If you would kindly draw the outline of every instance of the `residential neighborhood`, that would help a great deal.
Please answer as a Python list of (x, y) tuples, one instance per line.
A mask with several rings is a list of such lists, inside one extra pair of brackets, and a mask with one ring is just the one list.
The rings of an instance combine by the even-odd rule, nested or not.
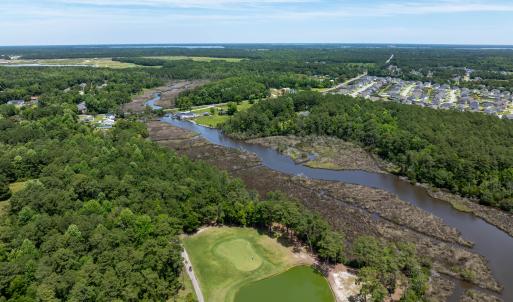
[(395, 101), (405, 104), (410, 104), (437, 109), (453, 109), (463, 111), (481, 112), (502, 118), (513, 119), (513, 95), (508, 91), (501, 91), (497, 89), (489, 90), (485, 88), (477, 89), (460, 88), (446, 84), (441, 84), (426, 82), (422, 82), (406, 81), (398, 78), (369, 76), (364, 76), (340, 86), (333, 93), (357, 96), (373, 100)]
[(109, 129), (113, 127), (115, 125), (116, 121), (116, 116), (113, 114), (102, 114), (94, 115), (86, 114), (82, 114), (78, 116), (79, 120), (79, 121), (93, 125), (95, 128), (100, 129)]

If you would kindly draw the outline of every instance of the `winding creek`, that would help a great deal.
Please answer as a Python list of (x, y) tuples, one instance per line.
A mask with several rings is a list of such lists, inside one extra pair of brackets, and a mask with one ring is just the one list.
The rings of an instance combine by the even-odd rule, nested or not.
[[(371, 187), (384, 190), (396, 195), (401, 199), (414, 205), (443, 219), (446, 224), (459, 230), (464, 238), (471, 241), (475, 244), (472, 250), (484, 256), (487, 260), (494, 276), (504, 288), (500, 296), (504, 301), (513, 301), (513, 238), (501, 230), (483, 220), (468, 213), (457, 211), (447, 202), (431, 197), (424, 188), (414, 185), (394, 175), (359, 171), (338, 171), (312, 168), (296, 163), (290, 158), (270, 148), (251, 144), (230, 138), (219, 130), (205, 127), (186, 121), (177, 120), (170, 117), (165, 117), (161, 120), (173, 126), (196, 132), (211, 143), (225, 147), (238, 149), (254, 153), (267, 168), (290, 175), (301, 175), (313, 179), (343, 182)], [(458, 301), (460, 295), (468, 285), (463, 282), (459, 282), (453, 295), (449, 301)], [(146, 105), (154, 106), (160, 95), (156, 94)]]

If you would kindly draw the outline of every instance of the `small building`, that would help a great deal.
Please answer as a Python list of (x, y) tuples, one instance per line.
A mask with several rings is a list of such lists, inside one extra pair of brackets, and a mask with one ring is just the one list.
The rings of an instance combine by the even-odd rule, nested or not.
[(101, 123), (102, 125), (107, 126), (113, 126), (115, 124), (115, 120), (109, 119), (104, 119)]
[(198, 115), (192, 112), (180, 112), (175, 115), (177, 119), (183, 120), (192, 119), (198, 117)]
[(87, 111), (87, 106), (85, 102), (80, 102), (82, 103), (77, 104), (77, 109), (80, 114), (85, 114)]
[(16, 107), (21, 107), (25, 106), (25, 101), (23, 100), (11, 100), (6, 103), (9, 105), (14, 105)]

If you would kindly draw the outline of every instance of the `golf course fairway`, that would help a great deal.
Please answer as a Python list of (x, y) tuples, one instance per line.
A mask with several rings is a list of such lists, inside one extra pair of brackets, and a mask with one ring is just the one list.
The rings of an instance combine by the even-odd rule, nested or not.
[[(333, 301), (327, 281), (307, 266), (308, 262), (305, 258), (299, 257), (288, 248), (282, 245), (278, 241), (251, 228), (233, 228), (224, 227), (205, 229), (195, 235), (184, 238), (183, 243), (188, 253), (203, 294), (207, 302), (239, 302), (264, 301), (259, 296), (257, 300), (244, 300), (247, 292), (252, 293), (254, 285), (267, 287), (270, 282), (274, 288), (279, 288), (277, 299), (272, 301), (287, 301), (282, 298), (289, 294), (297, 296), (287, 288), (291, 283), (298, 284), (302, 288), (306, 288), (305, 283), (313, 283), (307, 287), (312, 290), (309, 294), (320, 295), (321, 299), (315, 301)], [(297, 299), (293, 301), (308, 301)], [(301, 295), (307, 297), (302, 291)], [(327, 299), (321, 298), (326, 295)]]
[(305, 266), (298, 266), (278, 275), (249, 284), (240, 289), (235, 298), (235, 302), (258, 302), (262, 301), (269, 302), (309, 302), (313, 301), (320, 302), (330, 302), (334, 301), (333, 295), (326, 279), (311, 267)]

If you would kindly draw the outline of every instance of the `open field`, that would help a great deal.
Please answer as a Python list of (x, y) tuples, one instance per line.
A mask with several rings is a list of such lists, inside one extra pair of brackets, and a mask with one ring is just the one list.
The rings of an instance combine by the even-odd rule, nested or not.
[(137, 67), (136, 64), (114, 61), (110, 58), (76, 58), (74, 59), (46, 59), (24, 60), (16, 60), (2, 61), (0, 66), (7, 65), (51, 65), (62, 66), (60, 65), (69, 66), (85, 66), (89, 67), (110, 68), (128, 68)]
[(303, 259), (281, 244), (276, 240), (264, 235), (259, 234), (257, 230), (248, 228), (230, 228), (224, 227), (206, 229), (193, 236), (184, 239), (184, 245), (191, 258), (192, 265), (199, 280), (206, 301), (213, 302), (233, 301), (239, 289), (253, 282), (281, 273), (294, 266), (305, 263)]
[[(227, 115), (219, 115), (218, 112), (220, 110), (227, 110), (228, 106), (227, 104), (218, 104), (220, 105), (208, 106), (194, 109), (190, 110), (195, 113), (200, 115), (206, 112), (210, 112), (211, 108), (216, 108), (215, 113), (208, 116), (201, 116), (193, 120), (200, 125), (211, 127), (216, 127), (221, 124), (227, 121), (231, 117)], [(250, 104), (249, 101), (244, 101), (237, 105), (237, 111), (244, 111), (250, 108), (254, 104)]]
[(207, 57), (203, 57), (183, 56), (148, 56), (150, 57), (145, 57), (143, 58), (156, 59), (167, 60), (171, 61), (180, 60), (191, 60), (199, 62), (207, 62), (218, 61), (235, 62), (239, 62), (243, 60), (240, 58), (225, 58)]

